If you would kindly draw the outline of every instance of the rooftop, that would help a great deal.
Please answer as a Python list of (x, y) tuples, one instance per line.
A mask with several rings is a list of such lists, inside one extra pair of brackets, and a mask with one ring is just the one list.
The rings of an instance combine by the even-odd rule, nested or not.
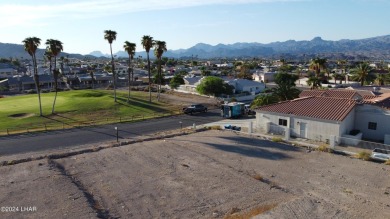
[(260, 107), (256, 109), (257, 112), (261, 111), (293, 115), (320, 119), (336, 121), (343, 121), (346, 117), (349, 114), (356, 104), (355, 100), (351, 99), (329, 97), (313, 96), (309, 96), (279, 103)]

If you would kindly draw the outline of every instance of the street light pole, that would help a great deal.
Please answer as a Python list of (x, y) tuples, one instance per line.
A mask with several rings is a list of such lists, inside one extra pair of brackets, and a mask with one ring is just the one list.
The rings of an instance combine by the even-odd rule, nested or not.
[(119, 142), (118, 131), (118, 127), (115, 127), (116, 132), (116, 136), (117, 142)]

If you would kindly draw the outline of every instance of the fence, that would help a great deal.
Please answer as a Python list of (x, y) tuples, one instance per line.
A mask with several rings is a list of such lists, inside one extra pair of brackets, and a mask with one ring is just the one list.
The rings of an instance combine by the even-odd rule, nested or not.
[(77, 128), (93, 126), (100, 125), (117, 123), (132, 122), (141, 121), (147, 119), (157, 118), (181, 114), (181, 111), (172, 111), (170, 112), (161, 113), (141, 114), (128, 116), (116, 117), (106, 117), (101, 119), (87, 120), (76, 120), (71, 118), (67, 118), (58, 116), (58, 118), (48, 118), (46, 122), (31, 124), (23, 125), (23, 127), (14, 127), (0, 130), (0, 136), (28, 133), (43, 131), (63, 130), (66, 129)]
[(390, 145), (387, 145), (379, 142), (375, 142), (363, 140), (355, 138), (344, 137), (340, 137), (336, 139), (336, 143), (335, 148), (336, 150), (349, 151), (357, 153), (361, 151), (371, 151), (375, 149), (376, 148), (388, 150), (390, 151)]
[[(255, 132), (262, 134), (281, 137), (286, 140), (292, 140), (304, 142), (316, 145), (328, 144), (329, 146), (334, 145), (335, 150), (352, 152), (357, 153), (364, 151), (370, 152), (376, 148), (388, 150), (390, 151), (390, 145), (381, 142), (377, 142), (362, 140), (363, 136), (362, 134), (358, 134), (354, 136), (350, 135), (344, 135), (341, 137), (332, 136), (321, 133), (311, 133), (312, 139), (308, 139), (299, 137), (300, 133), (295, 133), (294, 130), (283, 126), (280, 126), (273, 124), (268, 123), (266, 127), (255, 127)], [(331, 140), (334, 139), (334, 142)]]

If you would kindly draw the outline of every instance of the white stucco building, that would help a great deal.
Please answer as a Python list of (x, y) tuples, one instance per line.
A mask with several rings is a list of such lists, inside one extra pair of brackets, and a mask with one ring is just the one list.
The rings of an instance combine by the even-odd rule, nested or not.
[[(358, 92), (347, 90), (324, 90), (322, 91), (303, 91), (299, 98), (292, 100), (266, 106), (259, 107), (256, 111), (257, 128), (261, 131), (282, 134), (289, 131), (289, 136), (309, 139), (326, 142), (329, 140), (330, 136), (337, 136), (337, 142), (342, 143), (343, 139), (354, 138), (371, 140), (376, 141), (382, 141), (386, 144), (390, 144), (390, 94), (375, 95), (362, 97)], [(357, 137), (349, 134), (352, 132), (360, 132)]]

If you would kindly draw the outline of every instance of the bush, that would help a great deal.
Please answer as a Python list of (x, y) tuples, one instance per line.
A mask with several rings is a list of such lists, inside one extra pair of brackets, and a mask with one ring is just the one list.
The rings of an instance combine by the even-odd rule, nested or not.
[(371, 160), (371, 153), (366, 151), (362, 151), (358, 153), (356, 157), (359, 159), (361, 159), (367, 161)]
[(387, 160), (385, 163), (385, 165), (390, 165), (390, 160)]
[(217, 125), (212, 125), (214, 126), (208, 126), (207, 128), (210, 130), (221, 130), (221, 126)]
[(51, 91), (47, 89), (42, 89), (41, 92), (44, 93), (49, 93)]
[(272, 139), (270, 139), (274, 142), (281, 142), (284, 140), (280, 137), (272, 137)]
[(329, 148), (329, 145), (325, 144), (321, 144), (317, 149), (319, 151), (324, 152), (333, 153), (333, 149)]

